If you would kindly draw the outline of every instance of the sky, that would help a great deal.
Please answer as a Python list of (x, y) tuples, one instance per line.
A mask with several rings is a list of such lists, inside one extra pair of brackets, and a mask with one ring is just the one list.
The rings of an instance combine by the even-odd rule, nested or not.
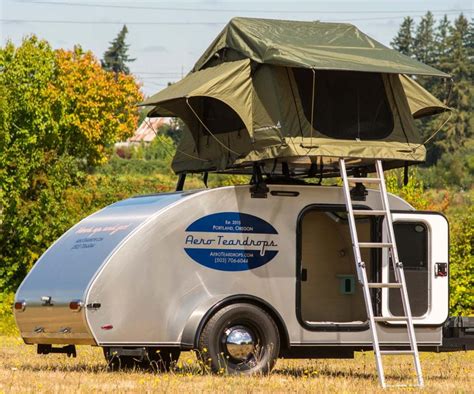
[(177, 81), (191, 69), (195, 62), (232, 17), (239, 16), (299, 20), (313, 20), (354, 23), (360, 30), (387, 46), (397, 32), (403, 17), (409, 15), (417, 21), (430, 9), (438, 20), (446, 13), (452, 20), (462, 11), (468, 18), (472, 18), (473, 0), (400, 0), (384, 1), (378, 0), (356, 1), (345, 0), (319, 1), (242, 1), (204, 0), (200, 1), (104, 0), (0, 0), (0, 45), (4, 45), (8, 39), (19, 45), (23, 37), (34, 34), (49, 41), (53, 47), (71, 49), (77, 44), (101, 58), (124, 24), (128, 26), (127, 42), (130, 46), (129, 55), (137, 60), (129, 64), (130, 70), (142, 82), (144, 94), (150, 95), (164, 88), (168, 82)]

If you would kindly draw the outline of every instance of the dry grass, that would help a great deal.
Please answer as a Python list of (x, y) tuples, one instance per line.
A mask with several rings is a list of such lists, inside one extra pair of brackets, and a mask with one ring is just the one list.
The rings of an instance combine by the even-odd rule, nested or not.
[[(54, 354), (46, 356), (35, 355), (35, 347), (24, 345), (20, 338), (9, 336), (0, 336), (0, 392), (92, 392), (130, 391), (138, 392), (270, 392), (381, 392), (378, 387), (374, 368), (373, 357), (370, 353), (359, 353), (354, 360), (279, 360), (272, 374), (268, 376), (246, 377), (216, 376), (201, 373), (194, 357), (191, 353), (183, 353), (174, 371), (166, 374), (158, 374), (142, 371), (116, 372), (108, 372), (100, 348), (87, 347), (83, 346), (78, 348), (78, 357), (74, 359)], [(422, 364), (425, 376), (427, 392), (474, 392), (474, 351), (466, 352), (422, 355)], [(411, 375), (410, 359), (407, 355), (387, 360), (387, 375), (393, 383)]]

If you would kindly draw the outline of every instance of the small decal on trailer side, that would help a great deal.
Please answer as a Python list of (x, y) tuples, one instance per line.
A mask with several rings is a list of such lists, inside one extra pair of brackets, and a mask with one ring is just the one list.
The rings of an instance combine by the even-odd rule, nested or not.
[(241, 271), (253, 269), (264, 265), (271, 261), (278, 253), (278, 233), (273, 226), (261, 218), (248, 214), (236, 212), (223, 212), (205, 216), (195, 221), (187, 227), (184, 240), (184, 249), (188, 256), (198, 263), (209, 268), (224, 271)]

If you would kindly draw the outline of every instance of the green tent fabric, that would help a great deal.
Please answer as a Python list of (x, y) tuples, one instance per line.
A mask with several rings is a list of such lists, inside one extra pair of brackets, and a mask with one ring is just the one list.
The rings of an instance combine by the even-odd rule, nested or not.
[(431, 94), (415, 81), (411, 78), (405, 75), (401, 75), (400, 77), (404, 91), (406, 95), (412, 115), (416, 119), (427, 116), (430, 116), (442, 113), (451, 110), (451, 109)]
[(256, 62), (281, 66), (311, 68), (322, 70), (333, 70), (425, 75), (443, 77), (449, 77), (449, 75), (408, 57), (392, 49), (388, 48), (366, 35), (351, 24), (321, 22), (317, 21), (307, 22), (236, 17), (232, 19), (195, 64), (193, 72), (223, 61), (239, 58), (248, 58)]
[(250, 60), (244, 60), (244, 61), (225, 63), (217, 67), (208, 69), (188, 75), (187, 77), (152, 96), (141, 104), (145, 106), (156, 106), (149, 114), (150, 117), (157, 116), (164, 116), (173, 115), (173, 109), (177, 101), (181, 101), (180, 114), (187, 118), (193, 118), (193, 113), (194, 107), (187, 99), (194, 97), (211, 97), (222, 102), (237, 112), (248, 130), (252, 130), (251, 119), (251, 114), (252, 104), (251, 100), (252, 88), (252, 82), (250, 74)]
[[(426, 152), (413, 119), (450, 110), (412, 79), (401, 73), (410, 66), (410, 75), (416, 72), (441, 76), (446, 75), (399, 54), (395, 57), (390, 49), (381, 50), (380, 45), (349, 25), (260, 20), (237, 18), (232, 21), (209, 48), (220, 48), (223, 38), (227, 44), (230, 36), (233, 48), (237, 48), (236, 42), (247, 44), (247, 55), (230, 48), (209, 57), (210, 49), (198, 62), (195, 70), (183, 79), (149, 98), (141, 105), (154, 106), (148, 116), (176, 116), (181, 118), (187, 126), (172, 165), (175, 172), (227, 171), (245, 173), (258, 161), (270, 172), (290, 167), (292, 172), (313, 172), (316, 165), (321, 173), (330, 174), (339, 157), (345, 157), (353, 167), (366, 167), (369, 171), (375, 159), (384, 159), (388, 168), (424, 161)], [(311, 59), (307, 34), (316, 41), (318, 49), (322, 42), (344, 52), (364, 45), (369, 47), (374, 51), (362, 50), (366, 57), (353, 64), (354, 58), (344, 60), (348, 69), (342, 70), (342, 63), (333, 56), (332, 68), (303, 67), (301, 62), (289, 61), (288, 46), (292, 41), (294, 51)], [(281, 48), (277, 46), (276, 38), (282, 39)], [(235, 32), (236, 26), (240, 26), (238, 40)], [(382, 66), (385, 51), (388, 57)], [(275, 29), (280, 22), (282, 29)], [(295, 29), (289, 34), (290, 25)], [(399, 64), (394, 60), (401, 56)]]

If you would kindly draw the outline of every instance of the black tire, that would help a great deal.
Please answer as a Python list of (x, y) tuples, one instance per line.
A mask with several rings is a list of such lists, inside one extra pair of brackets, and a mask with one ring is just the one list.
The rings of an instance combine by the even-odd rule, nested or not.
[(172, 366), (176, 364), (180, 356), (180, 348), (147, 348), (148, 355), (150, 368), (155, 371), (162, 372), (168, 372)]
[[(278, 329), (273, 319), (266, 311), (252, 304), (240, 303), (227, 306), (216, 312), (204, 326), (199, 339), (199, 350), (198, 354), (205, 366), (209, 368), (214, 372), (233, 374), (268, 374), (274, 366), (279, 354), (280, 342)], [(234, 331), (242, 331), (252, 338), (252, 350), (248, 353), (248, 347), (240, 354), (236, 358), (230, 349), (229, 338)]]

